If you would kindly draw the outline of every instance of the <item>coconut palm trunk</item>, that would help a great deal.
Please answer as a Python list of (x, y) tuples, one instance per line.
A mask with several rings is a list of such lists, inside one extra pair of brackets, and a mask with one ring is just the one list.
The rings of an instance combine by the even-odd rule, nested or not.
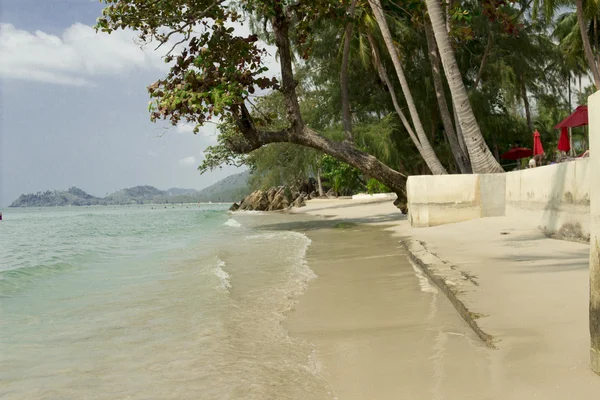
[(368, 34), (367, 37), (370, 44), (371, 50), (373, 57), (372, 61), (380, 77), (380, 78), (388, 89), (394, 107), (403, 124), (415, 146), (422, 156), (422, 147), (419, 141), (398, 102), (393, 85), (381, 61), (381, 57), (375, 40), (372, 35)]
[(403, 70), (398, 53), (394, 44), (381, 4), (380, 0), (368, 0), (385, 42), (387, 48), (395, 68), (409, 111), (418, 138), (422, 148), (421, 154), (426, 164), (434, 175), (444, 174), (448, 173), (439, 160), (430, 143), (425, 132)]
[(589, 37), (586, 30), (587, 26), (585, 18), (583, 4), (583, 0), (576, 0), (576, 6), (578, 23), (585, 54), (588, 64), (593, 76), (596, 90), (600, 90), (600, 72), (593, 53), (590, 42)]
[(441, 67), (432, 27), (428, 18), (425, 18), (425, 28), (429, 57), (432, 69), (433, 81), (441, 117), (445, 132), (455, 161), (461, 173), (470, 173), (472, 172), (468, 158), (461, 147), (454, 129), (452, 118), (448, 106), (441, 73)]
[(442, 59), (443, 66), (448, 82), (456, 112), (462, 130), (474, 173), (498, 173), (504, 171), (491, 152), (482, 135), (471, 106), (469, 100), (447, 31), (441, 5), (439, 0), (426, 0), (426, 4), (431, 20), (437, 45)]

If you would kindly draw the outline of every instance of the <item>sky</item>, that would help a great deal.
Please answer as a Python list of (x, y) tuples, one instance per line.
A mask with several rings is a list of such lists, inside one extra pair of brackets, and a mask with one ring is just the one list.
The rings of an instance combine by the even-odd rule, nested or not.
[[(0, 0), (0, 208), (5, 207), (21, 194), (49, 190), (63, 190), (76, 186), (96, 196), (104, 196), (122, 188), (140, 185), (152, 185), (162, 189), (176, 187), (200, 189), (240, 170), (230, 167), (202, 175), (196, 170), (203, 158), (203, 150), (216, 142), (216, 125), (203, 126), (197, 136), (192, 133), (192, 127), (184, 124), (174, 127), (165, 123), (152, 123), (149, 118), (147, 86), (166, 74), (167, 68), (161, 58), (166, 49), (155, 51), (153, 45), (142, 49), (134, 43), (135, 33), (119, 31), (110, 35), (95, 32), (92, 28), (103, 7), (99, 0)], [(274, 48), (265, 46), (271, 57), (267, 64), (273, 72), (277, 67)], [(244, 26), (235, 26), (240, 33), (248, 32)]]

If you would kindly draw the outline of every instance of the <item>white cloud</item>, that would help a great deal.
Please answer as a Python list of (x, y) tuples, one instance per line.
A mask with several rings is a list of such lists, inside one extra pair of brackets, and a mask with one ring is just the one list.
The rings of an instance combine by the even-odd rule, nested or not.
[(96, 33), (92, 27), (77, 23), (65, 30), (60, 37), (39, 31), (31, 32), (20, 30), (11, 24), (2, 23), (0, 27), (0, 77), (59, 84), (81, 85), (91, 84), (90, 78), (105, 75), (120, 75), (138, 69), (166, 70), (167, 66), (161, 58), (162, 52), (155, 51), (151, 45), (145, 46), (143, 50), (134, 42), (135, 34), (131, 31), (118, 31), (111, 34)]
[[(92, 27), (77, 22), (68, 28), (59, 36), (48, 34), (39, 30), (32, 32), (18, 29), (12, 24), (0, 23), (0, 78), (6, 78), (59, 84), (80, 85), (92, 84), (95, 77), (110, 75), (122, 76), (127, 73), (141, 69), (157, 70), (165, 72), (169, 68), (162, 58), (179, 39), (174, 35), (169, 43), (155, 51), (156, 43), (150, 43), (141, 48), (136, 40), (137, 36), (132, 30), (121, 30), (108, 34), (95, 31)], [(279, 74), (279, 63), (275, 58), (276, 48), (261, 42), (260, 46), (266, 49), (269, 54), (264, 61), (269, 70), (266, 76)], [(238, 34), (244, 36), (250, 33), (247, 25), (236, 23), (232, 25)]]
[(182, 166), (192, 166), (197, 164), (197, 160), (195, 156), (190, 156), (179, 160), (179, 165)]

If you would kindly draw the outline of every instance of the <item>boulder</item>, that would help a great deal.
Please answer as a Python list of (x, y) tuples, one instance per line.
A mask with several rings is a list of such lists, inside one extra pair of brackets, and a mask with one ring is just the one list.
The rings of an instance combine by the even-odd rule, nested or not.
[(257, 190), (245, 198), (240, 205), (239, 210), (259, 211), (266, 211), (269, 204), (268, 200), (267, 193), (260, 190)]
[[(250, 194), (239, 203), (232, 205), (230, 209), (232, 211), (240, 210), (257, 211), (273, 211), (282, 210), (292, 207), (302, 207), (306, 205), (306, 201), (312, 197), (306, 192), (299, 192), (286, 186), (280, 186), (271, 188), (265, 191), (257, 190)], [(316, 191), (311, 193), (316, 197)]]
[(275, 193), (272, 200), (269, 204), (268, 209), (269, 211), (280, 210), (287, 208), (290, 204), (290, 200), (287, 196), (286, 191), (284, 187), (280, 187)]
[(302, 207), (306, 206), (306, 204), (305, 197), (301, 195), (302, 196), (297, 197), (292, 204), (292, 207)]
[(275, 187), (271, 188), (270, 188), (267, 193), (267, 198), (269, 203), (272, 203), (277, 193), (279, 188)]
[(317, 181), (313, 178), (310, 178), (306, 181), (300, 182), (297, 188), (297, 189), (300, 193), (305, 192), (305, 193), (309, 193), (316, 190)]

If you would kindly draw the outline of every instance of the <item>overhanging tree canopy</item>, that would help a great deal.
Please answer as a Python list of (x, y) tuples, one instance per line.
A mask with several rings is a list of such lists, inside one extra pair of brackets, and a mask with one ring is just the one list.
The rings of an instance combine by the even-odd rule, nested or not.
[[(247, 0), (238, 2), (238, 10), (230, 2), (205, 0), (180, 0), (158, 1), (134, 0), (103, 0), (107, 5), (97, 25), (98, 29), (108, 33), (118, 29), (131, 28), (137, 31), (141, 39), (147, 42), (155, 39), (163, 46), (173, 37), (182, 38), (178, 43), (184, 48), (178, 56), (168, 56), (166, 61), (173, 61), (169, 74), (148, 88), (153, 101), (150, 107), (152, 120), (165, 119), (175, 124), (183, 120), (200, 125), (218, 116), (233, 128), (221, 134), (221, 140), (231, 152), (239, 154), (249, 153), (267, 144), (287, 142), (315, 148), (358, 168), (367, 175), (376, 178), (400, 194), (404, 191), (405, 176), (347, 142), (336, 142), (321, 135), (304, 124), (299, 104), (292, 65), (291, 36), (301, 46), (308, 41), (313, 21), (318, 18), (335, 18), (343, 15), (348, 5), (344, 3), (314, 0), (292, 3), (274, 0)], [(263, 77), (266, 70), (263, 61), (265, 53), (258, 45), (258, 37), (253, 34), (244, 37), (236, 35), (231, 24), (241, 19), (240, 12), (247, 12), (257, 16), (266, 24), (270, 25), (278, 52), (281, 69), (281, 79)], [(247, 106), (248, 99), (258, 88), (279, 90), (283, 95), (288, 125), (283, 129), (272, 131), (264, 129), (252, 116)]]

